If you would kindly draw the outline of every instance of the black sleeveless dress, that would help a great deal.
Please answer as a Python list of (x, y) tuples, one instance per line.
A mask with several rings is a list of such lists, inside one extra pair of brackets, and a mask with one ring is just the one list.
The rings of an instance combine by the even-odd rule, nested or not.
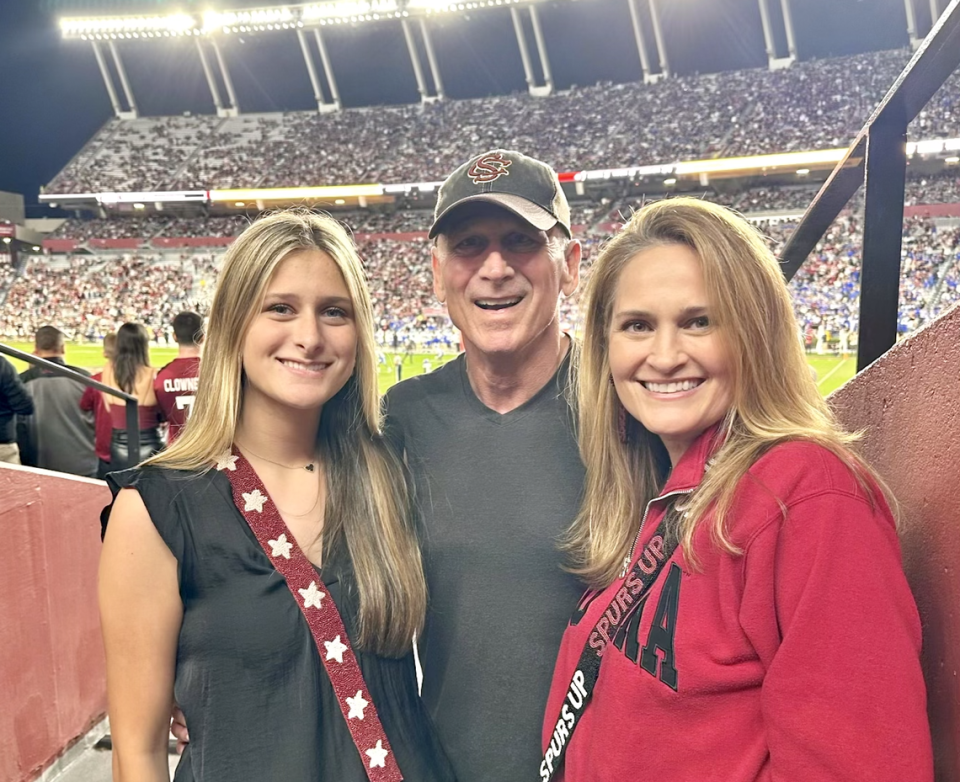
[[(311, 633), (282, 576), (274, 568), (232, 500), (229, 478), (215, 470), (200, 474), (147, 467), (108, 474), (108, 483), (115, 497), (121, 487), (136, 487), (159, 533), (176, 558), (184, 614), (178, 642), (174, 697), (186, 716), (191, 740), (181, 759), (173, 780), (180, 782), (366, 782), (365, 766), (352, 740)], [(455, 778), (418, 694), (413, 655), (391, 659), (353, 648), (404, 779), (413, 782), (452, 782)], [(349, 557), (333, 554), (318, 572), (338, 607), (351, 641), (355, 640), (358, 597)]]

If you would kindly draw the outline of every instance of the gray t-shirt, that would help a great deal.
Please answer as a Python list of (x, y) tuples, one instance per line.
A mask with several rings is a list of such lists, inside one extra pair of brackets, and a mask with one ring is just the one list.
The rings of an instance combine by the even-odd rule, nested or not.
[(404, 454), (413, 478), (422, 519), (425, 562), (430, 598), (427, 627), (419, 646), (424, 675), (423, 696), (460, 782), (511, 782), (538, 777), (543, 714), (560, 638), (583, 588), (574, 577), (564, 572), (556, 538), (570, 525), (578, 507), (585, 477), (574, 436), (572, 415), (565, 396), (570, 360), (565, 360), (554, 377), (527, 404), (502, 415), (483, 405), (470, 387), (463, 355), (435, 372), (397, 384), (387, 394), (386, 436)]

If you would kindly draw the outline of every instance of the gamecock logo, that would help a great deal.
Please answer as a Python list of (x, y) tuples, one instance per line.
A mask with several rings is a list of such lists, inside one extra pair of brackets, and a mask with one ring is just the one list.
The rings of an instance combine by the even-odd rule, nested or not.
[(504, 175), (509, 175), (507, 169), (513, 162), (505, 158), (499, 153), (484, 156), (476, 161), (470, 168), (467, 173), (468, 177), (476, 184), (480, 184), (492, 182)]

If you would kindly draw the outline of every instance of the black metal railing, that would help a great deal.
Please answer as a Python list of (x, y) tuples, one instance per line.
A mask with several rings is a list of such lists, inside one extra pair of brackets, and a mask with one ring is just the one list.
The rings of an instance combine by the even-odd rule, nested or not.
[[(50, 373), (70, 378), (106, 394), (123, 399), (126, 405), (126, 425), (129, 463), (126, 467), (133, 467), (138, 463), (140, 450), (138, 410), (138, 402), (136, 397), (102, 383), (62, 365), (19, 350), (8, 345), (0, 343), (0, 353), (4, 354), (43, 368)], [(115, 469), (124, 469), (119, 464)]]
[(960, 0), (952, 0), (898, 78), (866, 123), (808, 208), (802, 220), (782, 250), (781, 261), (787, 281), (791, 279), (861, 184), (865, 184), (865, 205), (857, 367), (858, 372), (880, 357), (895, 344), (897, 332), (906, 157), (907, 127), (960, 63)]

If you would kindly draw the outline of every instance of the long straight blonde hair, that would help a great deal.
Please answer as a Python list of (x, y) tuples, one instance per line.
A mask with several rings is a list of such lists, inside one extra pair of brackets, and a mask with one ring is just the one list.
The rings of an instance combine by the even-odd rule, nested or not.
[(616, 289), (624, 268), (641, 252), (655, 246), (678, 244), (691, 248), (700, 261), (713, 317), (733, 363), (734, 395), (732, 406), (723, 421), (719, 448), (712, 458), (712, 467), (690, 499), (676, 531), (690, 567), (699, 567), (692, 541), (699, 524), (709, 522), (713, 543), (730, 552), (739, 553), (728, 534), (727, 515), (741, 478), (763, 453), (778, 443), (797, 439), (817, 443), (835, 453), (850, 469), (875, 501), (874, 486), (884, 487), (878, 476), (849, 448), (859, 435), (843, 432), (818, 390), (805, 358), (787, 286), (777, 262), (761, 236), (748, 222), (728, 209), (697, 199), (680, 197), (649, 204), (635, 213), (620, 233), (603, 248), (593, 266), (583, 305), (584, 337), (574, 361), (580, 448), (587, 473), (584, 501), (562, 544), (571, 557), (571, 570), (594, 587), (606, 587), (616, 579), (633, 542), (645, 505), (661, 491), (670, 465), (662, 441), (629, 415), (626, 442), (622, 442), (617, 429), (621, 406), (610, 377), (609, 340)]
[(356, 368), (344, 387), (324, 405), (316, 440), (327, 482), (323, 544), (324, 560), (339, 545), (345, 545), (351, 558), (359, 592), (359, 645), (385, 655), (400, 655), (410, 649), (412, 638), (422, 627), (426, 605), (426, 585), (402, 466), (382, 440), (372, 306), (359, 255), (345, 230), (333, 219), (303, 209), (280, 211), (258, 219), (241, 234), (226, 253), (210, 313), (194, 406), (187, 425), (171, 447), (145, 462), (171, 469), (206, 472), (217, 458), (231, 449), (243, 402), (242, 348), (248, 331), (261, 306), (269, 280), (280, 263), (293, 252), (309, 248), (323, 251), (337, 264), (351, 296), (358, 337)]

